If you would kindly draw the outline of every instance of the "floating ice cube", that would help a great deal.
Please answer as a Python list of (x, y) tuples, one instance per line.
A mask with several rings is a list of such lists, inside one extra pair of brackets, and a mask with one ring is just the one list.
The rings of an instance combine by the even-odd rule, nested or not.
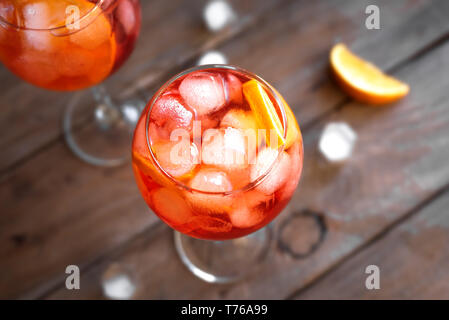
[(297, 141), (289, 148), (288, 153), (290, 157), (291, 161), (290, 174), (289, 178), (283, 188), (281, 198), (284, 199), (289, 198), (294, 192), (297, 188), (302, 169), (301, 148), (299, 141)]
[(198, 71), (200, 72), (195, 72), (187, 76), (181, 83), (179, 87), (179, 92), (186, 103), (197, 111), (198, 116), (205, 115), (216, 111), (226, 104), (226, 95), (224, 91), (223, 82), (224, 80), (220, 74)]
[(17, 12), (17, 18), (20, 22), (21, 17), (19, 16), (23, 15), (23, 20), (22, 25), (28, 28), (33, 29), (38, 29), (48, 27), (47, 23), (51, 20), (51, 12), (49, 4), (43, 3), (29, 3), (24, 6), (21, 12)]
[(97, 70), (100, 74), (95, 77), (105, 75), (104, 73), (109, 71), (112, 65), (105, 65), (101, 62), (95, 61), (90, 53), (84, 49), (76, 48), (76, 47), (71, 49), (70, 54), (57, 53), (54, 57), (50, 64), (58, 65), (57, 71), (63, 76), (72, 77), (88, 76), (93, 70)]
[[(118, 16), (117, 21), (118, 22), (122, 25), (124, 30), (126, 34), (131, 34), (134, 29), (136, 26), (137, 20), (140, 19), (136, 15), (136, 11), (131, 1), (120, 1), (117, 8), (116, 15)], [(107, 7), (106, 4), (105, 7)]]
[(192, 128), (193, 113), (185, 107), (184, 107), (179, 98), (175, 95), (171, 94), (167, 94), (162, 96), (157, 100), (152, 109), (150, 116), (150, 120), (166, 130), (169, 136), (175, 129), (181, 128), (190, 131)]
[(226, 173), (217, 170), (209, 169), (204, 169), (199, 171), (191, 181), (190, 187), (197, 190), (209, 192), (228, 192), (232, 190), (232, 186), (226, 174)]
[(230, 127), (243, 130), (248, 139), (248, 155), (250, 160), (252, 160), (255, 154), (252, 152), (255, 152), (255, 146), (261, 146), (263, 143), (265, 138), (262, 130), (259, 131), (259, 127), (255, 118), (252, 112), (241, 110), (243, 109), (232, 109), (226, 113), (222, 120), (219, 127), (225, 128)]
[(198, 124), (197, 130), (192, 132), (196, 137), (201, 139), (201, 137), (206, 130), (211, 129), (217, 129), (218, 126), (220, 122), (216, 117), (210, 117), (206, 115), (198, 118), (194, 122), (194, 128), (196, 123), (197, 126)]
[(230, 127), (238, 129), (247, 130), (249, 129), (254, 131), (254, 135), (257, 135), (258, 126), (256, 120), (254, 116), (251, 112), (240, 109), (230, 109), (221, 120), (220, 127), (225, 128)]
[[(208, 192), (216, 192), (220, 193), (232, 191), (233, 187), (227, 174), (221, 171), (213, 169), (201, 169), (190, 182), (189, 186), (196, 190)], [(196, 213), (201, 212), (202, 214), (217, 213), (226, 213), (229, 209), (232, 203), (232, 198), (228, 196), (201, 193), (197, 192), (187, 192), (186, 196), (191, 206)]]
[(202, 153), (202, 160), (205, 164), (217, 166), (225, 170), (230, 171), (243, 168), (249, 164), (247, 154), (247, 146), (245, 138), (241, 130), (230, 127), (220, 130), (214, 129), (205, 131), (203, 136)]
[(235, 202), (233, 206), (233, 210), (230, 211), (229, 214), (230, 219), (233, 225), (238, 228), (249, 228), (254, 226), (262, 222), (265, 217), (264, 211), (259, 206), (271, 198), (262, 193), (257, 191), (249, 191), (240, 199)]
[[(51, 20), (51, 13), (48, 4), (42, 3), (32, 3), (24, 6), (23, 13), (23, 23), (27, 28), (36, 29), (48, 27), (44, 24)], [(25, 45), (33, 48), (37, 50), (44, 51), (52, 49), (52, 36), (50, 33), (30, 30), (31, 31), (24, 32), (23, 34), (27, 42)]]
[(243, 100), (242, 84), (240, 80), (235, 76), (231, 74), (227, 74), (226, 79), (228, 93), (229, 101), (238, 104), (242, 104)]
[(187, 223), (192, 216), (190, 209), (187, 204), (183, 197), (177, 192), (168, 188), (160, 188), (151, 193), (150, 197), (154, 211), (165, 218), (168, 221), (172, 222), (176, 224), (182, 224)]
[(163, 169), (173, 177), (181, 177), (191, 172), (199, 162), (199, 153), (196, 144), (191, 143), (189, 139), (184, 139), (178, 142), (163, 142), (152, 145), (152, 150), (155, 152), (156, 158)]
[(223, 29), (231, 23), (236, 20), (236, 15), (234, 11), (228, 1), (222, 0), (210, 0), (206, 5), (203, 12), (203, 18), (208, 29), (212, 32), (217, 32)]
[(42, 84), (49, 84), (56, 80), (60, 77), (60, 73), (58, 69), (54, 67), (54, 62), (48, 60), (45, 54), (41, 54), (33, 50), (32, 50), (21, 53), (23, 54), (18, 56), (13, 60), (11, 62), (14, 67), (20, 70), (24, 70), (24, 78), (31, 82), (36, 82)]
[(136, 289), (136, 285), (133, 280), (128, 270), (119, 264), (115, 263), (107, 268), (102, 277), (102, 281), (101, 283), (103, 291), (104, 297), (115, 300), (127, 300), (132, 298), (134, 294)]
[(76, 31), (69, 36), (70, 41), (83, 48), (89, 50), (93, 50), (104, 44), (112, 45), (113, 39), (111, 35), (112, 33), (112, 28), (111, 24), (106, 16), (101, 15), (96, 18), (87, 26), (81, 25), (79, 30)]
[(291, 172), (291, 162), (290, 157), (284, 150), (280, 155), (277, 150), (269, 148), (264, 148), (257, 156), (255, 165), (251, 169), (251, 181), (254, 181), (266, 173), (273, 166), (271, 170), (265, 178), (256, 188), (258, 190), (268, 195), (272, 194), (282, 186), (289, 179)]
[[(151, 142), (151, 143), (156, 143), (164, 141), (166, 142), (169, 141), (169, 137), (170, 137), (167, 131), (162, 129), (153, 122), (149, 122), (149, 138)], [(143, 135), (144, 137), (141, 139), (139, 139), (136, 134), (135, 142), (136, 141), (138, 141), (142, 143), (138, 145), (143, 145), (144, 148), (148, 148), (146, 146), (146, 142), (145, 131)]]
[(327, 124), (322, 133), (320, 138), (319, 145), (319, 150), (328, 161), (333, 162), (340, 162), (345, 160), (350, 157), (354, 146), (357, 139), (357, 135), (349, 125), (343, 122), (335, 122)]
[(201, 65), (218, 64), (226, 64), (227, 60), (224, 54), (218, 51), (208, 51), (203, 54), (198, 60), (197, 65)]
[(225, 220), (226, 215), (223, 215), (223, 219), (214, 216), (204, 215), (195, 215), (189, 222), (189, 223), (193, 229), (200, 229), (205, 230), (211, 232), (223, 232), (221, 233), (229, 232), (232, 228), (232, 224), (228, 221)]
[(250, 208), (244, 207), (239, 207), (232, 211), (229, 214), (231, 222), (235, 227), (240, 228), (249, 228), (259, 223), (263, 220), (263, 215), (260, 211), (256, 210), (253, 210), (253, 212)]
[(235, 167), (245, 167), (248, 165), (247, 152), (247, 147), (246, 143), (245, 138), (241, 130), (232, 128), (225, 129), (224, 138), (223, 150), (225, 163), (224, 164), (225, 166), (229, 166), (231, 169)]

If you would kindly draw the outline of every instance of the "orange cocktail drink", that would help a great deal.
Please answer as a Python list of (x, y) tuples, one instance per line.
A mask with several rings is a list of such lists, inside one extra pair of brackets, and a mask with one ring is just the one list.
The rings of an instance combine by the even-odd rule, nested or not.
[(289, 201), (297, 186), (301, 174), (303, 158), (303, 147), (301, 134), (293, 113), (278, 92), (260, 78), (244, 70), (229, 66), (206, 66), (183, 72), (166, 83), (155, 95), (141, 116), (135, 131), (133, 145), (133, 167), (138, 186), (146, 202), (161, 219), (177, 231), (199, 239), (222, 240), (231, 239), (247, 235), (263, 227), (279, 214)]
[(77, 90), (93, 86), (101, 82), (117, 69), (126, 59), (132, 51), (140, 29), (140, 3), (135, 0), (2, 0), (0, 4), (0, 59), (11, 71), (24, 80), (37, 86), (53, 90)]

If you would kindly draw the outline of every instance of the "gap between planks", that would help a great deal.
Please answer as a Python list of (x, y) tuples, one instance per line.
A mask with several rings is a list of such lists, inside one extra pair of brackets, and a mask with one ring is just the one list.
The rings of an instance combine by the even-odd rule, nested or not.
[(288, 300), (294, 299), (306, 292), (317, 284), (324, 280), (327, 277), (337, 268), (342, 265), (347, 261), (356, 256), (365, 250), (376, 245), (377, 242), (396, 230), (401, 225), (419, 213), (433, 202), (445, 196), (449, 195), (449, 182), (411, 209), (402, 216), (394, 221), (379, 232), (375, 234), (363, 244), (356, 248), (347, 255), (343, 257), (333, 264), (331, 265), (325, 270), (307, 283), (302, 287), (289, 294), (286, 298)]
[[(357, 255), (364, 250), (376, 244), (376, 242), (383, 238), (393, 231), (404, 222), (410, 219), (421, 210), (437, 199), (449, 192), (449, 183), (447, 183), (424, 200), (411, 209), (402, 216), (383, 229), (357, 248), (352, 251), (347, 255), (338, 260), (336, 263), (332, 264), (325, 270), (307, 283), (302, 287), (296, 290), (287, 296), (286, 299), (293, 299), (305, 292), (321, 281), (334, 271), (333, 270), (341, 265), (348, 260)], [(447, 33), (416, 52), (397, 64), (389, 68), (388, 72), (393, 72), (398, 71), (410, 63), (423, 58), (429, 53), (443, 45), (447, 41), (449, 40), (449, 33)], [(318, 119), (309, 125), (307, 129), (314, 127), (319, 121), (326, 117), (320, 117)], [(349, 100), (338, 105), (338, 109), (343, 108), (345, 104), (350, 102), (352, 99), (346, 99)], [(337, 110), (333, 109), (327, 114), (331, 114)]]

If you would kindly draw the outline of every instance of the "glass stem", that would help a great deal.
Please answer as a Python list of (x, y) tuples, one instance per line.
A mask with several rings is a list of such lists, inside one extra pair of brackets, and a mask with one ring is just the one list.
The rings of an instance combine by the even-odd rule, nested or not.
[(105, 86), (99, 85), (90, 89), (97, 104), (95, 111), (95, 119), (100, 128), (104, 130), (108, 130), (114, 124), (121, 120), (122, 116), (120, 108), (114, 103), (111, 97), (107, 92)]

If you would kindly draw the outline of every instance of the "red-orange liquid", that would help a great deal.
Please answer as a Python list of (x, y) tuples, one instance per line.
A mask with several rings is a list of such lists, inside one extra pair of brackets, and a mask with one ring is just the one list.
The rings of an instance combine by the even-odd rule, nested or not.
[[(102, 2), (91, 0), (6, 0), (0, 3), (0, 17), (4, 20), (0, 25), (0, 60), (14, 73), (24, 80), (40, 87), (52, 90), (77, 90), (89, 87), (100, 83), (121, 66), (128, 57), (132, 51), (140, 29), (141, 20), (140, 5), (138, 0), (106, 0)], [(80, 29), (66, 29), (67, 21), (74, 22), (67, 17), (74, 11), (67, 11), (67, 6), (75, 6), (79, 9)], [(96, 7), (97, 2), (101, 4)]]
[[(253, 232), (268, 224), (287, 204), (296, 188), (301, 175), (303, 156), (303, 148), (301, 134), (283, 151), (281, 159), (266, 178), (257, 186), (239, 192), (252, 181), (252, 172), (256, 165), (233, 166), (216, 164), (212, 162), (206, 153), (208, 146), (205, 142), (205, 130), (212, 128), (227, 129), (231, 126), (248, 128), (252, 122), (238, 121), (232, 115), (245, 113), (248, 119), (252, 116), (250, 107), (241, 92), (241, 84), (251, 79), (247, 76), (236, 71), (220, 69), (209, 69), (192, 73), (201, 75), (202, 71), (218, 79), (218, 83), (224, 82), (223, 86), (227, 91), (225, 105), (218, 110), (205, 114), (198, 108), (192, 107), (187, 101), (194, 101), (184, 97), (192, 93), (186, 90), (196, 91), (195, 82), (190, 82), (193, 86), (183, 85), (183, 81), (192, 74), (188, 74), (171, 83), (165, 91), (160, 94), (154, 105), (149, 118), (149, 137), (153, 152), (159, 164), (171, 174), (177, 175), (176, 180), (189, 188), (198, 189), (198, 185), (210, 186), (215, 191), (232, 190), (226, 195), (214, 195), (193, 191), (180, 186), (161, 172), (151, 155), (147, 145), (146, 134), (146, 121), (151, 102), (141, 116), (134, 134), (133, 149), (133, 168), (138, 186), (146, 202), (161, 219), (176, 230), (197, 238), (219, 240), (237, 238)], [(168, 144), (168, 131), (181, 128), (192, 130), (192, 120), (201, 120), (202, 138), (202, 157), (201, 162), (190, 166), (172, 166), (167, 162), (169, 153), (160, 147)], [(191, 132), (190, 139), (198, 146), (198, 133)], [(206, 95), (196, 101), (200, 103), (214, 100)], [(217, 178), (224, 178), (215, 185), (207, 182)], [(205, 92), (197, 91), (199, 96)], [(293, 127), (297, 123), (288, 123)], [(263, 153), (259, 150), (257, 157)]]

